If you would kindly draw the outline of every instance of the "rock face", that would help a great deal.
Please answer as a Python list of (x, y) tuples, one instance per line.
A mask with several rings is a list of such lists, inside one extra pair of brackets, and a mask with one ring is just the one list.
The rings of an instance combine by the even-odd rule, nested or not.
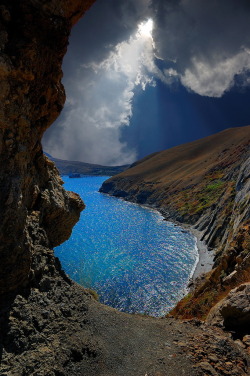
[[(216, 375), (247, 376), (249, 372), (249, 356), (218, 328), (209, 328), (198, 321), (182, 323), (174, 319), (161, 320), (145, 317), (120, 313), (95, 301), (91, 295), (80, 286), (72, 282), (61, 269), (59, 260), (55, 258), (51, 248), (67, 239), (84, 205), (76, 194), (64, 191), (58, 172), (53, 163), (42, 154), (41, 135), (58, 115), (63, 105), (65, 97), (61, 82), (61, 62), (67, 46), (67, 38), (71, 27), (93, 1), (89, 0), (2, 0), (0, 4), (0, 80), (0, 159), (1, 163), (0, 182), (0, 357), (0, 376), (119, 376), (128, 375), (169, 376), (184, 375), (189, 376)], [(238, 180), (239, 191), (244, 193), (246, 168), (242, 169), (242, 178)], [(239, 214), (239, 218), (246, 211), (244, 207)], [(245, 263), (243, 259), (238, 261), (239, 265)], [(250, 339), (245, 335), (245, 343)], [(148, 194), (143, 192), (142, 197)]]
[(239, 286), (231, 291), (228, 295), (212, 308), (208, 316), (206, 321), (211, 325), (215, 325), (220, 326), (232, 331), (240, 332), (242, 336), (249, 335), (250, 331), (250, 283), (246, 283)]
[(1, 81), (0, 102), (0, 158), (1, 162), (0, 183), (0, 294), (25, 285), (35, 272), (31, 270), (33, 254), (38, 243), (50, 247), (58, 245), (69, 237), (72, 227), (76, 222), (84, 205), (76, 194), (68, 193), (61, 187), (61, 181), (55, 166), (42, 154), (41, 139), (44, 132), (58, 116), (64, 104), (65, 94), (61, 81), (62, 73), (61, 66), (63, 57), (66, 51), (69, 33), (72, 26), (93, 1), (69, 0), (41, 1), (33, 0), (25, 1), (7, 0), (1, 1), (0, 10), (0, 77)]
[(172, 314), (186, 318), (196, 317), (205, 318), (211, 307), (224, 297), (226, 292), (242, 283), (250, 281), (250, 181), (249, 177), (250, 163), (250, 126), (238, 128), (233, 128), (194, 142), (176, 147), (147, 157), (133, 165), (126, 171), (104, 182), (100, 191), (135, 202), (149, 205), (158, 208), (166, 218), (193, 225), (197, 229), (203, 232), (203, 238), (209, 247), (215, 250), (215, 263), (211, 272), (197, 284), (194, 292), (178, 304)]

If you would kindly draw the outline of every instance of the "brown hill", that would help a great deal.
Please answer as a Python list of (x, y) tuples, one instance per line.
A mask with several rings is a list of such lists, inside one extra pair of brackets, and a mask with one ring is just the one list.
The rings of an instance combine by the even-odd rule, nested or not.
[[(127, 191), (127, 184), (129, 181), (129, 192), (135, 189), (134, 198), (140, 202), (143, 201), (138, 194), (146, 189), (149, 193), (161, 189), (170, 193), (187, 188), (201, 182), (205, 175), (215, 170), (224, 169), (238, 164), (239, 160), (248, 147), (250, 140), (250, 126), (244, 127), (232, 128), (199, 140), (185, 144), (148, 156), (132, 165), (129, 169), (104, 183), (101, 189), (102, 192), (110, 192), (110, 188), (115, 196), (117, 192), (110, 187), (114, 186), (120, 190), (125, 183), (125, 196)], [(137, 182), (143, 182), (143, 188)]]
[[(164, 320), (137, 315), (124, 314), (99, 303), (82, 287), (72, 282), (61, 268), (59, 260), (54, 256), (52, 248), (67, 239), (84, 206), (78, 195), (64, 190), (58, 172), (53, 163), (44, 156), (41, 146), (42, 135), (59, 114), (65, 99), (63, 87), (60, 81), (62, 76), (61, 66), (71, 27), (94, 0), (59, 0), (55, 1), (23, 0), (1, 1), (0, 11), (1, 35), (1, 52), (0, 151), (0, 292), (0, 376), (13, 376), (136, 376), (140, 375), (157, 376), (174, 376), (178, 375), (193, 376), (216, 375), (249, 376), (249, 337), (245, 336), (241, 347), (219, 328), (205, 325), (198, 321), (184, 322), (168, 318)], [(238, 202), (241, 203), (247, 189), (247, 165), (238, 172)], [(212, 323), (219, 318), (215, 311), (210, 319)], [(240, 215), (244, 215), (247, 206), (242, 205)], [(229, 297), (228, 301), (236, 301), (235, 294)]]
[(204, 318), (212, 306), (223, 297), (230, 289), (250, 280), (250, 254), (249, 215), (250, 186), (249, 182), (250, 162), (249, 152), (250, 138), (250, 126), (229, 129), (214, 135), (155, 154), (139, 161), (133, 167), (103, 183), (101, 191), (135, 202), (156, 207), (169, 219), (192, 225), (203, 233), (202, 240), (205, 240), (210, 248), (214, 248), (216, 257), (214, 267), (194, 293), (195, 299), (191, 296), (178, 306), (178, 314), (187, 317), (197, 316)]

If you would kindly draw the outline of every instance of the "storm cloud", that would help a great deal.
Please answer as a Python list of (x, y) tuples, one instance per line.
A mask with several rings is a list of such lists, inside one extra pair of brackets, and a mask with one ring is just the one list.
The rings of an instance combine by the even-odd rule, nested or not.
[(166, 1), (162, 0), (154, 0), (151, 5), (156, 26), (154, 30), (154, 38), (157, 55), (171, 65), (180, 79), (183, 85), (199, 94), (214, 97), (219, 97), (234, 84), (235, 75), (241, 74), (245, 76), (250, 67), (250, 2), (245, 0), (213, 0), (206, 2), (199, 0)]
[[(124, 127), (129, 127), (133, 116), (133, 101), (135, 95), (160, 81), (169, 87), (174, 83), (184, 86), (188, 90), (201, 96), (219, 98), (232, 89), (235, 85), (244, 87), (249, 85), (250, 55), (250, 5), (248, 0), (213, 0), (206, 2), (199, 0), (97, 0), (97, 2), (75, 28), (72, 34), (69, 49), (64, 62), (64, 83), (67, 95), (67, 103), (62, 115), (46, 134), (43, 143), (46, 151), (56, 157), (110, 165), (132, 163), (137, 157), (136, 148), (132, 148), (121, 136)], [(149, 18), (153, 20), (152, 38), (139, 33), (139, 24), (148, 22)]]

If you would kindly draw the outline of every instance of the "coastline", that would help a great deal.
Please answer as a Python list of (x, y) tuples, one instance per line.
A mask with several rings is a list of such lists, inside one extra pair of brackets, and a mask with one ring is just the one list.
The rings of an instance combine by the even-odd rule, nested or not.
[(203, 232), (196, 229), (192, 226), (187, 224), (179, 223), (177, 224), (182, 227), (186, 230), (190, 232), (196, 239), (196, 242), (198, 254), (198, 262), (197, 262), (193, 271), (190, 276), (189, 280), (189, 284), (188, 288), (195, 280), (195, 279), (208, 272), (212, 269), (214, 262), (214, 254), (213, 250), (208, 250), (206, 243), (202, 240)]
[(184, 230), (189, 232), (195, 237), (198, 254), (198, 260), (195, 265), (190, 275), (187, 290), (194, 284), (195, 279), (210, 271), (213, 267), (215, 254), (213, 249), (209, 250), (205, 242), (206, 241), (201, 240), (205, 232), (197, 230), (194, 226), (189, 224), (180, 222), (171, 218), (169, 214), (165, 209), (161, 208), (153, 207), (161, 214), (165, 221), (171, 222), (183, 228)]
[(191, 227), (189, 228), (190, 232), (194, 235), (197, 240), (197, 246), (199, 255), (199, 259), (193, 274), (190, 279), (193, 280), (205, 273), (209, 272), (212, 268), (214, 263), (214, 254), (213, 250), (209, 251), (207, 246), (205, 242), (201, 240), (202, 236), (203, 236), (203, 232), (200, 231)]
[[(179, 222), (173, 219), (167, 215), (164, 209), (153, 205), (146, 204), (142, 204), (131, 201), (122, 197), (116, 197), (116, 198), (127, 201), (133, 204), (148, 208), (148, 209), (156, 211), (163, 219), (163, 220), (171, 222), (181, 227), (185, 230), (189, 232), (195, 237), (198, 254), (198, 260), (195, 265), (190, 275), (187, 287), (188, 291), (193, 284), (195, 279), (208, 272), (212, 269), (214, 262), (214, 250), (208, 250), (206, 243), (202, 240), (203, 232), (198, 230), (191, 225), (184, 223)], [(102, 192), (102, 194), (106, 194), (112, 196), (112, 194)]]

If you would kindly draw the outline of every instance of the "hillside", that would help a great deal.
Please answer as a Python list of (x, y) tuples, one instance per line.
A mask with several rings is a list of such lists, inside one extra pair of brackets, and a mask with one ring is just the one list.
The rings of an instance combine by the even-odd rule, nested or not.
[[(6, 0), (1, 2), (0, 11), (1, 36), (0, 139), (0, 291), (0, 376), (171, 376), (181, 375), (190, 376), (218, 375), (249, 376), (250, 354), (249, 332), (241, 332), (240, 345), (229, 333), (214, 325), (220, 319), (216, 312), (211, 313), (208, 324), (198, 320), (184, 321), (171, 318), (157, 319), (139, 315), (130, 315), (119, 312), (96, 301), (90, 292), (72, 281), (61, 268), (60, 261), (54, 255), (53, 248), (67, 240), (85, 205), (78, 195), (64, 190), (60, 176), (53, 162), (44, 155), (41, 144), (42, 135), (58, 116), (65, 102), (65, 92), (61, 82), (63, 57), (66, 52), (70, 30), (77, 21), (89, 8), (95, 0), (59, 0), (55, 1), (27, 0)], [(233, 222), (226, 227), (230, 233), (227, 238), (236, 234), (234, 249), (229, 267), (222, 265), (225, 273), (234, 268), (236, 257), (243, 280), (248, 255), (246, 245), (248, 198), (248, 161), (243, 162), (243, 150), (247, 149), (246, 140), (241, 143), (242, 148), (234, 159), (235, 171), (225, 164), (221, 180), (231, 193), (231, 182), (238, 180), (231, 201), (233, 209), (229, 207)], [(223, 311), (232, 308), (228, 315), (226, 324), (230, 323), (230, 318), (239, 323), (244, 322), (245, 328), (249, 328), (249, 284), (238, 286), (222, 307)], [(203, 209), (215, 215), (222, 201), (217, 198), (215, 205)], [(178, 216), (186, 220), (192, 208), (188, 208)], [(197, 190), (205, 183), (198, 179)]]
[(82, 175), (105, 176), (112, 176), (120, 173), (127, 169), (130, 165), (116, 166), (106, 166), (95, 164), (86, 163), (78, 161), (72, 161), (64, 160), (52, 157), (52, 156), (46, 153), (45, 153), (55, 164), (59, 171), (61, 175), (68, 175), (72, 173), (78, 173)]
[(194, 293), (180, 303), (174, 313), (183, 317), (197, 317), (204, 318), (214, 304), (220, 300), (230, 289), (250, 280), (250, 261), (249, 210), (250, 126), (229, 129), (214, 135), (155, 154), (139, 161), (126, 171), (104, 182), (100, 191), (135, 202), (152, 206), (158, 208), (166, 218), (191, 225), (203, 232), (203, 238), (209, 247), (214, 249), (215, 255), (215, 262), (213, 270), (198, 284)]

